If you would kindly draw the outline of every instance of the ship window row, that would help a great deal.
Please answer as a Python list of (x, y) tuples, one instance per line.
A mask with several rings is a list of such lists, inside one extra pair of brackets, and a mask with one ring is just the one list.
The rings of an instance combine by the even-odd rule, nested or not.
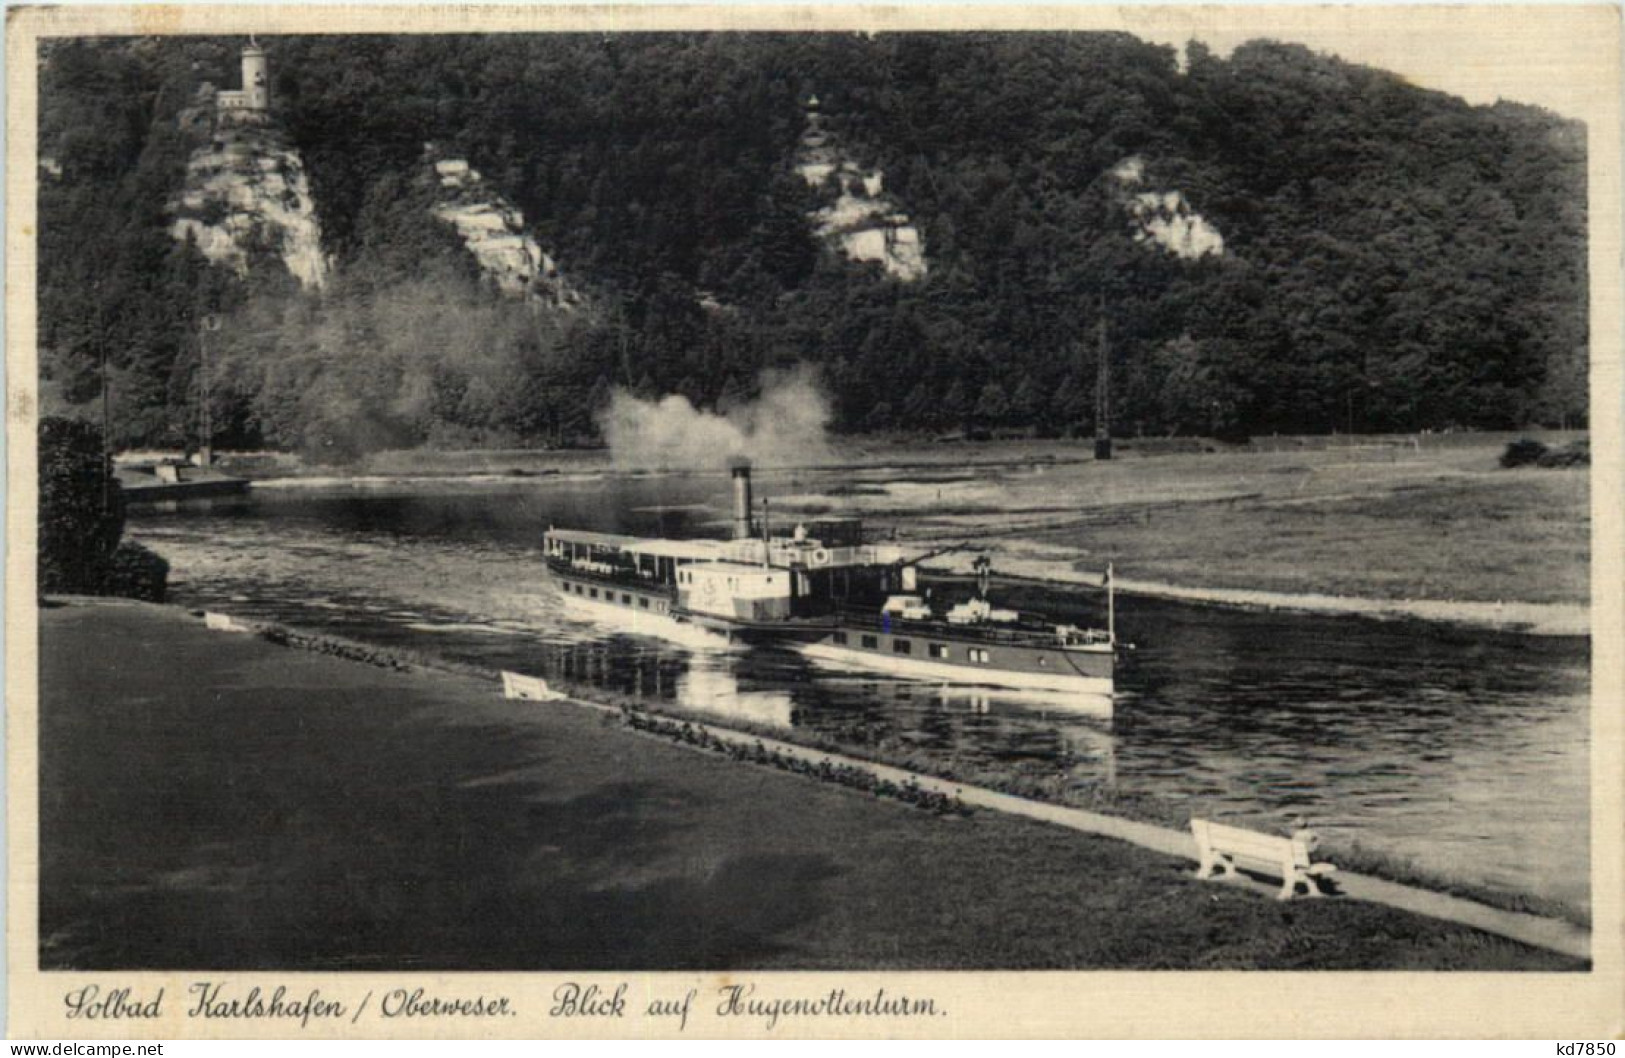
[[(565, 583), (563, 587), (566, 592), (572, 592), (578, 595), (598, 599), (600, 595), (598, 588), (586, 588), (582, 585)], [(620, 593), (620, 603), (629, 607), (634, 605), (634, 597), (629, 593)], [(647, 597), (639, 596), (635, 598), (636, 605), (643, 609), (650, 609), (650, 601)], [(603, 594), (604, 601), (615, 602), (615, 593), (606, 589)]]
[[(966, 660), (972, 663), (983, 664), (991, 663), (990, 653), (986, 648), (966, 648)], [(952, 657), (951, 649), (945, 644), (927, 643), (927, 652), (930, 658), (948, 660)], [(895, 639), (892, 643), (893, 653), (900, 655), (911, 655), (913, 651), (912, 641), (907, 639)], [(860, 635), (860, 645), (862, 649), (876, 650), (880, 648), (878, 637), (871, 635)], [(832, 634), (832, 641), (837, 645), (845, 646), (849, 644), (849, 634), (843, 631), (837, 631)], [(1047, 665), (1047, 660), (1040, 658), (1040, 664)]]

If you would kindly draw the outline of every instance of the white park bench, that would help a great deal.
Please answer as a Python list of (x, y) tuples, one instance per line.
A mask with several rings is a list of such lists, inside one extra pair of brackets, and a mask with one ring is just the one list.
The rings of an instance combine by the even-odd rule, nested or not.
[(1321, 882), (1337, 870), (1333, 864), (1312, 862), (1311, 834), (1307, 831), (1300, 831), (1290, 837), (1281, 837), (1193, 818), (1190, 822), (1200, 861), (1196, 876), (1204, 879), (1213, 877), (1216, 871), (1225, 876), (1233, 875), (1238, 868), (1282, 878), (1283, 884), (1278, 900), (1292, 899), (1301, 883), (1309, 896), (1322, 896)]
[(206, 628), (211, 630), (238, 633), (252, 633), (255, 629), (230, 615), (215, 612), (205, 611), (204, 616)]
[(534, 701), (555, 701), (563, 699), (565, 695), (550, 689), (545, 680), (503, 670), (502, 674), (504, 698)]

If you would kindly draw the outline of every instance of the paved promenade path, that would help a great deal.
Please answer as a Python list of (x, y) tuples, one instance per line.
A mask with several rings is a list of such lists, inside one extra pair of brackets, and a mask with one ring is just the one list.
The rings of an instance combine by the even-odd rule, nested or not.
[(181, 609), (71, 599), (40, 614), (40, 922), (44, 968), (388, 969), (1369, 968), (1576, 969), (1580, 962), (1461, 926), (1358, 901), (1275, 902), (1243, 888), (1195, 882), (1185, 858), (988, 810), (956, 819), (632, 734), (610, 717), (564, 704), (503, 701), (493, 682), (435, 672), (397, 672), (276, 646), (254, 636), (209, 631)]

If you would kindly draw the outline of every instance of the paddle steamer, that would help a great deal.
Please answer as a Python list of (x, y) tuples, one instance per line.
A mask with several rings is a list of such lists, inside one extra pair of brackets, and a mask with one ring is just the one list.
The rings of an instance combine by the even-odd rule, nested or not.
[(918, 590), (918, 563), (941, 552), (911, 555), (894, 542), (870, 540), (857, 519), (823, 519), (799, 524), (777, 536), (753, 520), (749, 463), (732, 466), (733, 502), (731, 540), (650, 538), (550, 528), (544, 541), (547, 565), (567, 601), (622, 619), (636, 632), (681, 634), (697, 627), (732, 638), (786, 641), (817, 663), (971, 685), (1111, 695), (1116, 651), (1114, 607), (1105, 630), (1058, 624), (993, 606), (987, 593), (992, 569), (984, 557), (976, 561), (977, 589), (974, 598), (947, 605)]
[(574, 604), (629, 613), (649, 631), (662, 631), (658, 618), (743, 638), (815, 638), (833, 625), (841, 607), (882, 600), (912, 577), (904, 550), (892, 543), (866, 540), (861, 522), (854, 519), (814, 519), (778, 536), (753, 520), (749, 463), (737, 461), (732, 469), (734, 504), (731, 540), (650, 538), (555, 528), (548, 531), (543, 545), (549, 570), (566, 598)]

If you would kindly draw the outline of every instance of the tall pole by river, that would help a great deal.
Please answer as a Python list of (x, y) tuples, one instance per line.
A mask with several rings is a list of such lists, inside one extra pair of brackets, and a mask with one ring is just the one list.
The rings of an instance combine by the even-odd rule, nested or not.
[(105, 334), (105, 323), (100, 278), (93, 283), (93, 294), (96, 305), (96, 323), (95, 338), (99, 351), (103, 452), (102, 483), (102, 508), (104, 513), (111, 511), (111, 491), (114, 478), (114, 467), (111, 428), (110, 383), (108, 345)]
[(205, 314), (200, 321), (199, 332), (199, 378), (201, 413), (201, 440), (197, 462), (200, 467), (207, 468), (212, 465), (212, 421), (211, 394), (208, 370), (207, 345), (207, 335), (210, 330), (218, 328), (219, 320), (211, 314)]
[(1099, 301), (1096, 401), (1095, 459), (1108, 460), (1112, 458), (1112, 448), (1110, 414), (1110, 365), (1108, 344), (1105, 295), (1102, 291)]

